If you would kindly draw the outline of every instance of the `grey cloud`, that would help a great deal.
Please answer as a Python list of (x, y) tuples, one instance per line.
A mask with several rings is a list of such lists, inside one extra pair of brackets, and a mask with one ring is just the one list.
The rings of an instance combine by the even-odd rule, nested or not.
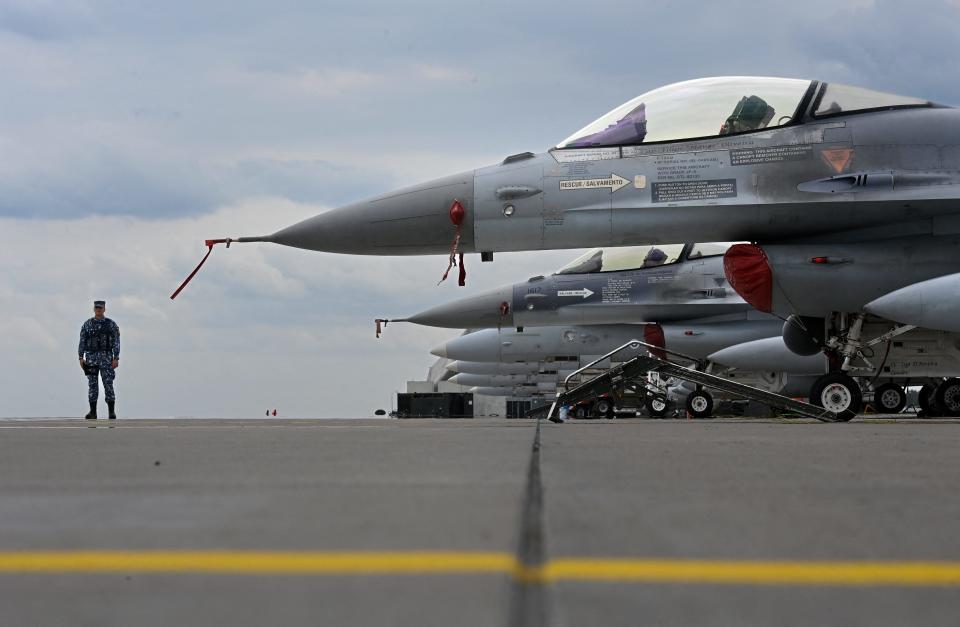
[(42, 40), (50, 40), (67, 39), (96, 32), (97, 27), (96, 11), (87, 3), (80, 0), (60, 0), (56, 1), (38, 0), (6, 0), (0, 7), (0, 33), (5, 32), (31, 39)]
[(364, 415), (429, 366), (427, 350), (455, 332), (392, 324), (381, 341), (373, 340), (372, 317), (406, 315), (449, 299), (551, 270), (576, 252), (499, 255), (493, 265), (468, 259), (468, 288), (435, 284), (444, 266), (442, 257), (389, 259), (337, 256), (259, 245), (219, 248), (176, 304), (166, 298), (204, 253), (203, 238), (267, 233), (324, 209), (400, 185), (496, 161), (509, 153), (546, 148), (607, 110), (649, 89), (674, 81), (716, 74), (763, 74), (821, 78), (960, 104), (960, 86), (950, 79), (960, 59), (957, 1), (902, 3), (886, 0), (783, 2), (675, 0), (599, 2), (568, 7), (545, 1), (461, 4), (446, 2), (273, 2), (27, 2), (0, 6), (0, 53), (17, 62), (0, 65), (0, 214), (30, 219), (0, 219), (0, 307), (15, 311), (30, 302), (32, 321), (0, 339), (0, 350), (16, 358), (16, 368), (0, 382), (5, 414), (71, 414), (83, 405), (83, 381), (69, 355), (92, 294), (105, 295), (125, 331), (128, 352), (119, 382), (125, 410), (140, 415), (260, 415), (262, 405), (278, 406), (284, 415)]
[(256, 231), (297, 219), (320, 208), (294, 205), (279, 199), (264, 199), (269, 212), (252, 203), (223, 209), (207, 216), (160, 221), (115, 217), (90, 217), (73, 220), (0, 220), (0, 265), (8, 270), (0, 284), (0, 308), (21, 310), (28, 303), (30, 315), (14, 334), (0, 334), (0, 352), (15, 356), (16, 367), (0, 381), (0, 396), (6, 400), (0, 415), (72, 415), (83, 402), (84, 382), (75, 365), (76, 334), (94, 295), (108, 300), (108, 314), (122, 324), (125, 361), (117, 385), (126, 415), (257, 416), (264, 404), (279, 407), (285, 416), (361, 416), (390, 403), (390, 394), (408, 379), (420, 378), (433, 359), (426, 351), (456, 332), (397, 324), (379, 341), (373, 337), (373, 317), (405, 315), (475, 290), (485, 289), (547, 270), (576, 255), (575, 251), (500, 256), (495, 264), (481, 264), (469, 259), (469, 288), (458, 288), (453, 282), (435, 286), (444, 265), (441, 257), (408, 258), (403, 260), (325, 255), (268, 245), (236, 245), (228, 251), (219, 246), (196, 279), (175, 302), (167, 297), (205, 252), (202, 238), (225, 234), (240, 224)]
[[(131, 215), (156, 218), (166, 218), (211, 210), (228, 198), (218, 190), (216, 184), (190, 163), (150, 160), (149, 155), (129, 154), (108, 147), (90, 145), (85, 150), (80, 146), (69, 147), (69, 154), (51, 154), (51, 164), (35, 165), (28, 173), (21, 170), (0, 170), (0, 216), (40, 218), (57, 217), (79, 217), (98, 214)], [(16, 157), (8, 154), (8, 160)]]

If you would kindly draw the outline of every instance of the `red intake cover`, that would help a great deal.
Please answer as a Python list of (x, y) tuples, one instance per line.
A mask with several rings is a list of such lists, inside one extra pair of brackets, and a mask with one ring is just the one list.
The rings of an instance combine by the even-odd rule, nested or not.
[(757, 310), (769, 313), (772, 308), (772, 272), (766, 255), (762, 248), (753, 244), (737, 244), (730, 247), (724, 255), (724, 269), (727, 280), (736, 292), (746, 301)]
[[(665, 348), (665, 336), (662, 328), (658, 323), (644, 325), (644, 329), (643, 340), (648, 344), (662, 348)], [(661, 350), (650, 350), (651, 354), (661, 359), (666, 359), (666, 353)]]

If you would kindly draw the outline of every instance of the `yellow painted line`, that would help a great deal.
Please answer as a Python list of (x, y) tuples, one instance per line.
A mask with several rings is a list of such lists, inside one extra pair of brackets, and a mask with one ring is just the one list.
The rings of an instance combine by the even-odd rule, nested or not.
[(0, 552), (0, 573), (28, 572), (41, 573), (57, 573), (80, 572), (91, 573), (136, 572), (258, 574), (374, 575), (379, 574), (462, 574), (513, 573), (517, 567), (516, 559), (508, 553), (437, 552), (350, 553), (213, 551), (193, 552), (154, 552), (99, 551), (93, 552)]
[(833, 586), (960, 586), (960, 562), (871, 561), (736, 561), (560, 558), (549, 562), (542, 567), (542, 581), (578, 580), (583, 581), (629, 581), (657, 583)]
[(47, 552), (0, 552), (0, 574), (44, 573), (49, 574), (90, 573), (208, 573), (242, 575), (474, 575), (495, 574), (507, 576), (524, 583), (549, 583), (565, 581), (631, 582), (679, 584), (821, 586), (960, 586), (960, 561), (755, 561), (558, 558), (539, 566), (523, 566), (511, 554), (496, 552), (307, 552), (217, 551), (51, 551)]

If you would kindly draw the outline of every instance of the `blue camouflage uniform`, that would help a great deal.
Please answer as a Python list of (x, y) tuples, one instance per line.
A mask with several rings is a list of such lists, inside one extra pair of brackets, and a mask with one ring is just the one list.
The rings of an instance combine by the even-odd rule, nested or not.
[(95, 403), (99, 397), (98, 373), (103, 382), (106, 402), (111, 403), (115, 401), (115, 393), (113, 384), (116, 374), (111, 362), (115, 359), (119, 360), (120, 350), (120, 333), (118, 325), (111, 319), (105, 317), (101, 319), (90, 318), (81, 327), (78, 351), (80, 359), (85, 359), (87, 364), (86, 371), (88, 382), (88, 399), (91, 403)]

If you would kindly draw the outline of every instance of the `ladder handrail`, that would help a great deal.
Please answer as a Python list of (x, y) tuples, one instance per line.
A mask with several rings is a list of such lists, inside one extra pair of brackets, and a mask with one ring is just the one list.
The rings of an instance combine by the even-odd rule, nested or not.
[(569, 383), (570, 379), (600, 362), (629, 347), (636, 348), (639, 346), (643, 346), (649, 349), (661, 351), (689, 360), (698, 364), (700, 360), (691, 356), (648, 343), (637, 339), (632, 339), (601, 357), (578, 369), (569, 374), (563, 381), (563, 386), (565, 391), (569, 390)]

